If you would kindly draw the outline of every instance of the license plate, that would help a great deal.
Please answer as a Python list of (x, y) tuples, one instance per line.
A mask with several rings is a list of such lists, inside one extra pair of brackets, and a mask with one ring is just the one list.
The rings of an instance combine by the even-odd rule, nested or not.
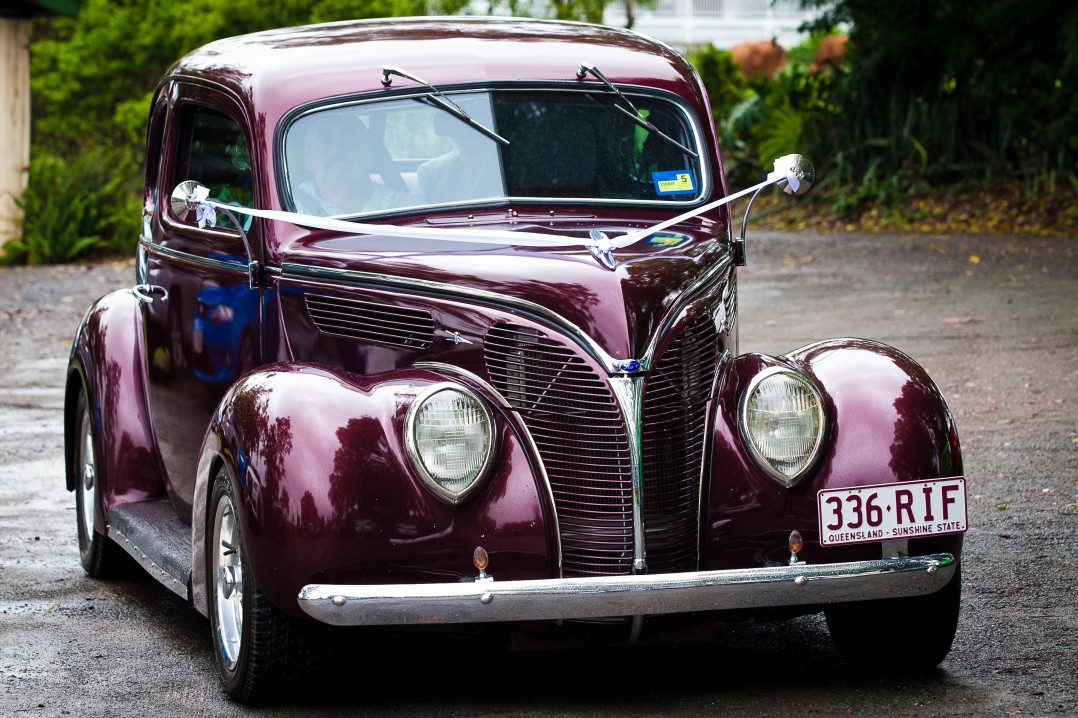
[(821, 544), (827, 546), (916, 538), (966, 532), (967, 528), (967, 512), (965, 482), (963, 476), (919, 482), (907, 482), (845, 489), (821, 490), (818, 494), (818, 507)]

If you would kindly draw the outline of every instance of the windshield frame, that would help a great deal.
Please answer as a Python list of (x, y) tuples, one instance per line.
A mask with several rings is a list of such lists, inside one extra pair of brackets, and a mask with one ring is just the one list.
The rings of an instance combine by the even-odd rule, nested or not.
[[(493, 209), (517, 206), (564, 206), (570, 208), (608, 207), (682, 211), (704, 204), (717, 186), (712, 155), (705, 141), (705, 127), (690, 103), (675, 92), (643, 85), (614, 83), (621, 92), (636, 101), (646, 99), (664, 102), (677, 112), (691, 136), (686, 144), (696, 152), (695, 167), (699, 188), (693, 199), (665, 199), (548, 197), (505, 194), (499, 197), (480, 200), (473, 199), (439, 203), (423, 203), (397, 208), (335, 215), (342, 219), (391, 217), (433, 213), (456, 209)], [(282, 207), (289, 211), (298, 211), (290, 183), (286, 143), (289, 133), (297, 122), (315, 113), (370, 104), (411, 99), (422, 103), (430, 90), (422, 86), (389, 89), (373, 94), (368, 92), (327, 98), (296, 107), (284, 115), (276, 127), (274, 141), (274, 164), (278, 198)], [(450, 97), (471, 93), (494, 93), (510, 91), (547, 93), (560, 92), (601, 96), (617, 105), (617, 94), (603, 86), (572, 81), (522, 82), (499, 82), (465, 83), (438, 86), (441, 93)], [(596, 112), (603, 112), (604, 108), (596, 104)]]

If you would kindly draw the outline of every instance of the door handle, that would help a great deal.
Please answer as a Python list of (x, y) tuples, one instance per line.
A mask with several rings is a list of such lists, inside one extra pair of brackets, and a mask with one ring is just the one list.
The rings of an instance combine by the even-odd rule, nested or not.
[(168, 291), (163, 286), (148, 284), (138, 284), (131, 289), (132, 294), (140, 301), (146, 303), (152, 303), (158, 295), (162, 301), (168, 301)]

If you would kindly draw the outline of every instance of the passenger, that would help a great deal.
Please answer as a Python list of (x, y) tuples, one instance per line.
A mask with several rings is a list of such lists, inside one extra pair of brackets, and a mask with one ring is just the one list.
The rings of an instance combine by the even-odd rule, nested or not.
[(454, 147), (451, 151), (424, 163), (419, 167), (417, 180), (418, 190), (424, 201), (434, 204), (457, 201), (483, 199), (503, 196), (504, 192), (496, 142), (447, 113), (436, 116), (435, 123), (436, 133), (453, 141)]

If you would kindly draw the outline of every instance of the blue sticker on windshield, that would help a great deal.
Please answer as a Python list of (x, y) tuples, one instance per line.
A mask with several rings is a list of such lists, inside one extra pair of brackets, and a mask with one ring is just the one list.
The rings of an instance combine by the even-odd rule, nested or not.
[(652, 172), (652, 177), (658, 195), (696, 194), (697, 190), (695, 178), (691, 170), (685, 169), (683, 170), (660, 171)]

